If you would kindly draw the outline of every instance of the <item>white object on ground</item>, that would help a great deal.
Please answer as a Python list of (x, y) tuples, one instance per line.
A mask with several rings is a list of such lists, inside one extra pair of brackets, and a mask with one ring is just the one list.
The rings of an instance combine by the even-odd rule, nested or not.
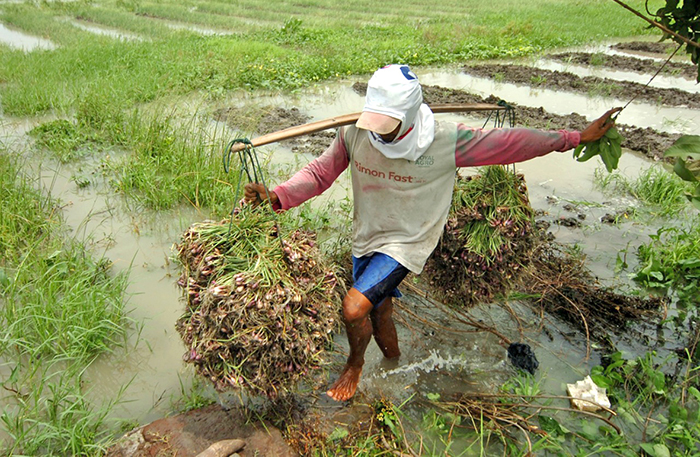
[(585, 379), (578, 381), (574, 384), (567, 384), (567, 390), (568, 394), (571, 398), (572, 407), (582, 410), (593, 412), (606, 408), (610, 408), (611, 404), (606, 394), (606, 389), (597, 386), (593, 381), (589, 375)]

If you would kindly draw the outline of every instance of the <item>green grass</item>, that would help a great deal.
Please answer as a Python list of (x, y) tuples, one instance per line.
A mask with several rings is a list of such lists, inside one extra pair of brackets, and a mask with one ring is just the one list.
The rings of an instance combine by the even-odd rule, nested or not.
[(2, 180), (2, 204), (0, 211), (0, 231), (2, 238), (0, 267), (2, 271), (0, 321), (0, 352), (12, 351), (17, 354), (33, 358), (56, 357), (66, 360), (87, 361), (118, 346), (124, 335), (125, 316), (123, 295), (126, 285), (126, 275), (113, 275), (110, 271), (110, 262), (103, 258), (93, 258), (87, 245), (81, 241), (69, 238), (53, 203), (34, 190), (31, 183), (22, 177), (13, 161), (4, 152), (0, 154), (0, 176)]
[(618, 172), (608, 173), (597, 169), (594, 176), (594, 182), (597, 187), (611, 195), (615, 194), (634, 197), (646, 205), (644, 212), (663, 217), (675, 216), (679, 213), (691, 208), (685, 195), (690, 189), (689, 185), (674, 174), (667, 172), (662, 167), (652, 166), (644, 170), (636, 179), (631, 179)]
[[(590, 2), (551, 1), (483, 3), (472, 0), (462, 3), (443, 1), (428, 5), (424, 2), (356, 5), (341, 1), (309, 3), (302, 5), (249, 1), (235, 9), (213, 1), (202, 5), (208, 12), (188, 12), (198, 4), (124, 2), (71, 3), (9, 4), (3, 7), (0, 20), (20, 29), (50, 39), (60, 46), (57, 50), (27, 53), (12, 51), (0, 53), (0, 93), (5, 114), (30, 115), (55, 110), (71, 114), (86, 89), (95, 86), (110, 87), (128, 107), (174, 93), (188, 93), (195, 90), (224, 91), (243, 88), (298, 89), (314, 82), (351, 74), (368, 74), (386, 63), (406, 63), (414, 65), (444, 65), (488, 58), (526, 56), (556, 47), (586, 43), (611, 37), (650, 33), (640, 21), (611, 2), (602, 0)], [(149, 41), (122, 42), (77, 29), (65, 21), (65, 17), (80, 18), (137, 33)], [(237, 35), (203, 37), (170, 29), (159, 20), (135, 14), (148, 9), (150, 13), (213, 28), (229, 27)]]
[(11, 439), (0, 446), (8, 455), (58, 455), (99, 454), (100, 442), (106, 439), (104, 423), (106, 415), (119, 396), (101, 406), (94, 406), (86, 398), (81, 378), (84, 371), (97, 357), (123, 346), (128, 326), (128, 319), (124, 310), (127, 275), (111, 273), (108, 259), (92, 256), (88, 244), (69, 237), (55, 203), (36, 190), (36, 184), (22, 174), (19, 163), (4, 148), (0, 150), (0, 290), (0, 350), (4, 370), (11, 371), (9, 378), (1, 380), (4, 392), (1, 420), (3, 430)]
[(130, 152), (115, 158), (108, 158), (103, 161), (104, 168), (115, 189), (145, 208), (159, 210), (173, 208), (181, 204), (207, 209), (222, 217), (230, 211), (238, 190), (238, 198), (242, 198), (242, 187), (238, 189), (239, 163), (236, 155), (232, 155), (230, 173), (226, 172), (222, 162), (227, 143), (234, 138), (228, 138), (222, 130), (208, 130), (208, 118), (196, 116), (184, 119), (178, 118), (176, 112), (149, 114), (136, 110), (126, 124), (126, 140), (124, 145)]
[(10, 379), (4, 381), (3, 386), (9, 392), (14, 392), (13, 400), (5, 404), (0, 419), (3, 431), (12, 439), (0, 445), (3, 455), (103, 455), (106, 448), (112, 439), (111, 422), (108, 418), (109, 413), (121, 398), (123, 391), (115, 392), (113, 399), (107, 400), (102, 404), (95, 404), (87, 398), (89, 393), (83, 385), (82, 370), (78, 367), (48, 361), (41, 364), (28, 362), (17, 364), (12, 372)]
[[(700, 236), (700, 219), (696, 218), (689, 228), (660, 228), (655, 235), (650, 236), (650, 241), (639, 246), (637, 253), (640, 261), (640, 266), (632, 277), (646, 288), (663, 290), (674, 289), (681, 300), (684, 307), (697, 310), (698, 306), (697, 298), (700, 293), (700, 247), (697, 242)], [(680, 314), (684, 315), (687, 310), (681, 309)]]

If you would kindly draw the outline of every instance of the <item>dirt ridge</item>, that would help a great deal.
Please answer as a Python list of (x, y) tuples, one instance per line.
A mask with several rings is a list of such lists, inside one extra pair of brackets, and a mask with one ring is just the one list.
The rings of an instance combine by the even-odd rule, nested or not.
[[(664, 152), (682, 135), (663, 132), (648, 127), (644, 128), (617, 123), (617, 127), (625, 139), (621, 145), (625, 148), (638, 152), (654, 160), (661, 160)], [(582, 130), (591, 122), (583, 116), (575, 113), (567, 115), (560, 115), (547, 112), (544, 108), (524, 106), (513, 103), (508, 103), (513, 107), (515, 115), (515, 126), (542, 129), (553, 129)], [(475, 94), (461, 90), (447, 88), (439, 86), (423, 85), (424, 101), (429, 104), (440, 103), (498, 103), (501, 99), (493, 95), (485, 98)], [(361, 94), (366, 93), (366, 83), (355, 83), (352, 89)]]
[(646, 86), (639, 83), (592, 76), (580, 77), (572, 73), (541, 69), (523, 65), (483, 64), (481, 65), (470, 65), (462, 67), (463, 72), (471, 75), (515, 84), (547, 89), (613, 97), (625, 100), (643, 100), (653, 104), (661, 104), (671, 106), (684, 106), (694, 109), (700, 108), (700, 94), (687, 92), (674, 88), (659, 88)]
[[(604, 67), (614, 70), (626, 70), (653, 75), (662, 67), (663, 63), (656, 60), (628, 56), (614, 55), (608, 55), (600, 53), (567, 52), (543, 56), (547, 59), (570, 64), (600, 68)], [(693, 65), (679, 62), (667, 62), (663, 67), (661, 74), (695, 80), (698, 76), (698, 67)]]

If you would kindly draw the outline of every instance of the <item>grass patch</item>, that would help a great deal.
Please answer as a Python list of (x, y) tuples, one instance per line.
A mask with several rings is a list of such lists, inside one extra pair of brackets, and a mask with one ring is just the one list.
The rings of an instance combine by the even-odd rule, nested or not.
[[(208, 118), (195, 116), (184, 120), (177, 117), (175, 111), (168, 114), (157, 113), (151, 114), (136, 110), (130, 117), (125, 128), (128, 140), (124, 146), (129, 152), (114, 159), (108, 158), (103, 161), (106, 170), (110, 171), (113, 186), (142, 207), (158, 210), (167, 209), (182, 204), (208, 208), (215, 214), (224, 215), (230, 212), (235, 196), (238, 179), (238, 164), (234, 161), (231, 172), (227, 174), (222, 164), (223, 153), (230, 138), (225, 138), (222, 131), (208, 129)], [(238, 196), (243, 197), (241, 188)]]
[(60, 119), (44, 123), (32, 129), (28, 134), (35, 139), (36, 145), (40, 148), (48, 150), (62, 163), (66, 163), (80, 157), (79, 148), (84, 144), (86, 140), (73, 122), (63, 119)]
[(124, 333), (125, 316), (123, 305), (126, 275), (111, 275), (109, 261), (105, 258), (93, 259), (84, 243), (68, 238), (51, 201), (40, 195), (18, 171), (17, 167), (6, 153), (0, 153), (0, 175), (2, 179), (3, 204), (0, 213), (0, 232), (2, 237), (0, 269), (3, 279), (0, 283), (2, 293), (0, 313), (0, 350), (3, 354), (11, 350), (15, 353), (33, 358), (54, 357), (71, 360), (87, 361), (119, 345)]
[(667, 172), (661, 167), (653, 166), (643, 171), (636, 179), (628, 179), (618, 171), (610, 173), (597, 169), (594, 174), (594, 184), (605, 193), (631, 196), (650, 207), (645, 209), (653, 215), (664, 217), (676, 216), (680, 212), (686, 211), (690, 208), (685, 194), (690, 191), (690, 186), (675, 175)]
[(57, 363), (38, 363), (25, 362), (16, 365), (10, 378), (3, 383), (3, 387), (14, 394), (9, 405), (5, 406), (0, 418), (3, 430), (11, 437), (12, 441), (0, 444), (7, 455), (103, 455), (112, 438), (111, 425), (108, 415), (121, 397), (122, 391), (115, 393), (114, 398), (101, 405), (95, 405), (87, 397), (79, 367)]
[(640, 269), (634, 273), (634, 279), (647, 288), (666, 290), (670, 288), (674, 289), (682, 300), (693, 308), (697, 308), (697, 298), (700, 293), (700, 247), (697, 241), (700, 237), (700, 221), (696, 218), (695, 223), (688, 228), (662, 228), (654, 235), (650, 236), (651, 240), (638, 248), (638, 255), (640, 262)]
[(127, 278), (125, 274), (112, 275), (108, 259), (92, 257), (86, 244), (68, 237), (54, 203), (35, 189), (33, 182), (22, 174), (14, 157), (0, 149), (0, 239), (0, 352), (4, 366), (12, 374), (1, 382), (6, 392), (1, 420), (2, 429), (11, 439), (1, 445), (10, 455), (71, 455), (98, 454), (107, 433), (104, 429), (105, 417), (118, 397), (103, 406), (95, 407), (86, 399), (81, 375), (94, 359), (123, 345), (128, 321), (124, 309), (124, 292)]

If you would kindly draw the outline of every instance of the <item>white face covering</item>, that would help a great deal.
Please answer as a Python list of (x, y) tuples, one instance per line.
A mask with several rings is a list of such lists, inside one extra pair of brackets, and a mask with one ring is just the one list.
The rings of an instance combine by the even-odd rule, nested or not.
[(401, 121), (401, 126), (399, 132), (393, 142), (389, 143), (384, 142), (378, 134), (368, 131), (371, 142), (385, 157), (392, 159), (399, 159), (416, 160), (426, 151), (434, 139), (435, 127), (434, 115), (428, 106), (422, 103), (422, 90), (417, 78), (406, 65), (390, 65), (376, 71), (368, 83), (364, 112), (381, 114)]
[[(435, 130), (435, 124), (434, 115), (427, 105), (421, 104), (412, 124), (408, 124), (404, 121), (402, 121), (400, 132), (392, 143), (385, 143), (380, 136), (373, 132), (368, 132), (372, 144), (385, 156), (392, 159), (404, 159), (414, 161), (420, 157), (428, 148), (433, 142)], [(409, 125), (410, 131), (405, 132), (405, 125)]]

